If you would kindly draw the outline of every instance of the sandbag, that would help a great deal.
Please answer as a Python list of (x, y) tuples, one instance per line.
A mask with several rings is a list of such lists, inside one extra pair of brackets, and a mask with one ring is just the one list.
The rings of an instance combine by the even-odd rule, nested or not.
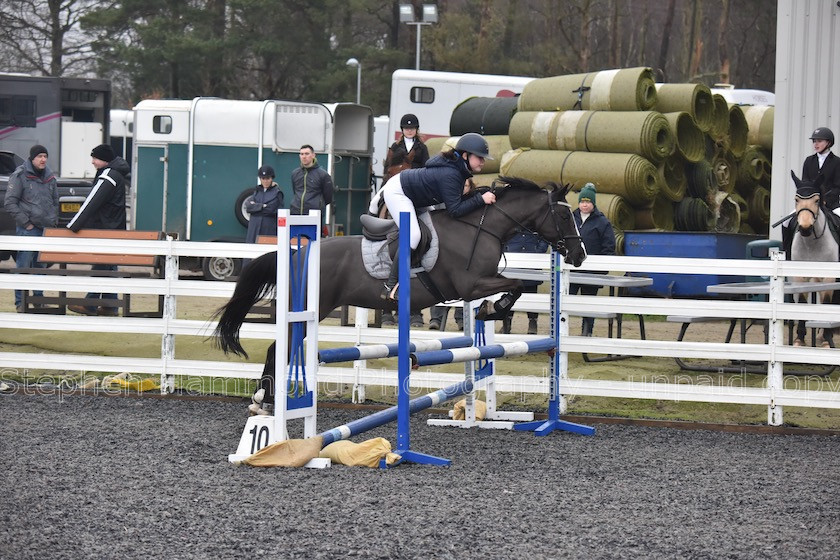
[(656, 163), (671, 155), (675, 148), (675, 139), (668, 122), (660, 113), (649, 111), (579, 111), (535, 112), (518, 112), (510, 122), (509, 136), (512, 148), (554, 149), (559, 150), (638, 154)]
[(389, 441), (380, 437), (357, 443), (347, 440), (339, 440), (324, 447), (320, 452), (319, 457), (330, 459), (332, 463), (348, 466), (364, 466), (372, 468), (379, 467), (381, 459), (385, 459), (387, 465), (394, 465), (400, 460), (400, 456), (391, 452), (391, 445)]
[[(461, 399), (453, 405), (453, 420), (466, 420), (466, 399)], [(474, 398), (475, 418), (478, 421), (483, 420), (486, 416), (486, 411), (487, 407), (485, 402)]]
[(656, 110), (662, 113), (682, 112), (688, 112), (694, 120), (697, 127), (703, 132), (708, 132), (711, 128), (714, 117), (715, 106), (710, 89), (703, 84), (656, 84), (657, 95)]
[(687, 162), (696, 162), (703, 159), (705, 151), (705, 138), (703, 132), (696, 124), (691, 115), (684, 111), (665, 113), (663, 115), (668, 121), (676, 140), (676, 153), (680, 154)]
[(471, 132), (487, 135), (507, 135), (510, 122), (517, 109), (518, 98), (514, 97), (472, 97), (463, 101), (454, 108), (450, 120), (449, 131), (451, 136), (459, 136)]
[(501, 163), (501, 174), (507, 176), (516, 176), (526, 178), (538, 183), (552, 181), (562, 184), (571, 183), (581, 188), (586, 182), (593, 182), (596, 186), (598, 193), (608, 193), (622, 196), (632, 204), (643, 204), (652, 200), (660, 190), (659, 176), (655, 167), (647, 160), (635, 154), (619, 154), (541, 150), (530, 150), (518, 149), (505, 153)]
[(265, 447), (241, 461), (240, 463), (256, 467), (303, 467), (311, 460), (318, 457), (323, 445), (323, 436), (317, 436), (305, 439), (292, 439), (276, 442)]
[(774, 106), (742, 106), (742, 110), (744, 114), (748, 127), (748, 144), (756, 144), (769, 151), (772, 151), (773, 143)]
[(597, 72), (550, 77), (533, 80), (525, 85), (518, 99), (518, 111), (555, 111), (576, 110), (645, 111), (652, 109), (656, 103), (656, 91), (651, 69), (647, 67), (606, 70)]

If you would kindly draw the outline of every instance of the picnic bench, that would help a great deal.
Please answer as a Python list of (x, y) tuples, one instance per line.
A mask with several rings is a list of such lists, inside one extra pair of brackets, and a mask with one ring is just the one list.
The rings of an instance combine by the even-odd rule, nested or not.
[[(76, 252), (54, 251), (43, 251), (39, 253), (38, 262), (50, 268), (28, 268), (16, 269), (17, 273), (46, 275), (125, 278), (161, 278), (163, 268), (163, 258), (157, 255), (111, 254), (81, 250)], [(66, 314), (68, 305), (103, 308), (114, 308), (125, 317), (163, 317), (163, 295), (158, 296), (156, 309), (147, 311), (138, 311), (131, 308), (131, 293), (116, 294), (116, 299), (100, 297), (91, 298), (68, 295), (68, 291), (60, 291), (55, 295), (35, 295), (32, 290), (23, 290), (21, 303), (24, 313)], [(164, 240), (165, 236), (164, 232), (84, 229), (75, 233), (65, 228), (46, 228), (43, 237), (76, 238), (80, 240), (80, 248), (88, 249), (95, 244), (95, 240), (108, 239), (149, 240)], [(118, 270), (69, 269), (69, 264), (100, 265), (116, 265)]]

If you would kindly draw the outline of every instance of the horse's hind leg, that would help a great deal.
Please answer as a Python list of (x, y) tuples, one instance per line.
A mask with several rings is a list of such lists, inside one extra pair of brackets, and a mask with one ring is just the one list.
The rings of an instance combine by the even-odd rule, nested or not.
[(264, 415), (269, 414), (266, 406), (274, 402), (275, 357), (275, 343), (272, 343), (267, 350), (266, 358), (262, 375), (260, 379), (259, 388), (252, 397), (252, 402), (248, 407), (249, 412), (253, 415)]

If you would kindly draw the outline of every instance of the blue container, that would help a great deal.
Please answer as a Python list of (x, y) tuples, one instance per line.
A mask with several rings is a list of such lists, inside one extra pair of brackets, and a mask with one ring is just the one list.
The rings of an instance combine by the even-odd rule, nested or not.
[[(625, 255), (632, 256), (690, 258), (746, 259), (747, 243), (763, 238), (757, 235), (704, 232), (647, 232), (625, 231)], [(646, 287), (629, 289), (631, 295), (652, 295), (666, 297), (713, 297), (705, 291), (707, 286), (715, 284), (746, 281), (743, 276), (674, 274), (638, 274), (653, 278), (653, 285)]]

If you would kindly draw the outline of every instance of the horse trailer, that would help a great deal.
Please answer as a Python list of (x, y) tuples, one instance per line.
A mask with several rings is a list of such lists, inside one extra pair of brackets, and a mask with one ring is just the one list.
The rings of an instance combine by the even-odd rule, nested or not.
[[(257, 184), (257, 170), (262, 165), (270, 165), (275, 169), (277, 182), (284, 195), (284, 206), (288, 207), (292, 198), (290, 174), (299, 164), (299, 148), (305, 144), (313, 145), (320, 165), (331, 174), (335, 188), (333, 204), (326, 211), (329, 233), (338, 235), (362, 233), (358, 217), (367, 211), (371, 189), (371, 165), (373, 122), (371, 108), (349, 103), (326, 104), (276, 100), (250, 101), (200, 97), (190, 100), (143, 100), (134, 107), (131, 205), (131, 222), (134, 229), (167, 231), (184, 240), (243, 242), (247, 231), (248, 215), (243, 209), (245, 201)], [(206, 278), (221, 280), (237, 275), (241, 263), (226, 258), (208, 257), (200, 264)]]
[(106, 141), (109, 136), (109, 115), (111, 99), (111, 81), (100, 79), (48, 77), (0, 73), (0, 150), (14, 153), (22, 157), (28, 157), (30, 148), (37, 144), (45, 146), (49, 154), (49, 166), (55, 174), (64, 178), (92, 178), (96, 171), (90, 163), (90, 149)]

